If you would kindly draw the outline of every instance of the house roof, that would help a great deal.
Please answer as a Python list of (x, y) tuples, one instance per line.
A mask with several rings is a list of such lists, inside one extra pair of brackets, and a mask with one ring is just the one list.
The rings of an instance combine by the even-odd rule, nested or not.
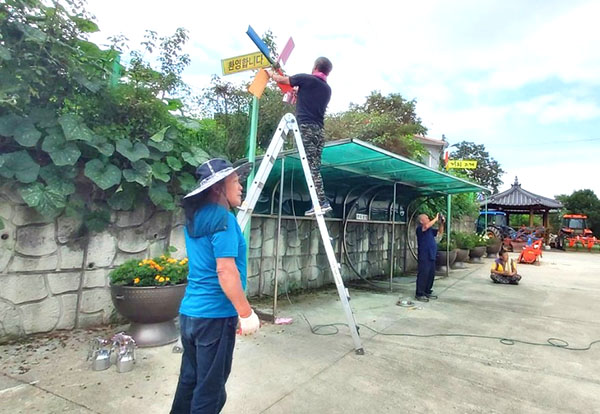
[(448, 146), (448, 142), (441, 140), (427, 137), (418, 135), (414, 135), (414, 139), (423, 144), (428, 145), (432, 145), (439, 146), (443, 148), (445, 148)]
[[(488, 198), (487, 203), (488, 208), (493, 208), (511, 212), (529, 212), (531, 209), (536, 210), (555, 210), (563, 207), (562, 203), (557, 200), (538, 195), (523, 189), (518, 181), (518, 177), (515, 177), (515, 182), (512, 184), (510, 189), (498, 194), (493, 195)], [(480, 204), (483, 206), (485, 201)]]

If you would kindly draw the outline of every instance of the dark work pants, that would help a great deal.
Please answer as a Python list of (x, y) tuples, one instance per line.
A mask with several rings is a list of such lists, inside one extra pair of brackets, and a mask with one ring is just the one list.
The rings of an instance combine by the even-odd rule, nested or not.
[(326, 199), (323, 186), (321, 172), (320, 174), (322, 152), (324, 144), (324, 130), (319, 125), (313, 124), (300, 124), (299, 127), (307, 158), (317, 195), (321, 206), (325, 203)]
[(171, 414), (214, 414), (220, 413), (226, 401), (225, 384), (230, 373), (232, 364), (232, 358), (235, 342), (235, 332), (238, 320), (237, 316), (226, 318), (195, 318), (180, 314), (180, 325), (183, 348), (180, 376), (171, 410)]
[(432, 288), (435, 276), (436, 260), (431, 260), (423, 258), (418, 258), (418, 269), (416, 287), (416, 296), (424, 296), (432, 293)]

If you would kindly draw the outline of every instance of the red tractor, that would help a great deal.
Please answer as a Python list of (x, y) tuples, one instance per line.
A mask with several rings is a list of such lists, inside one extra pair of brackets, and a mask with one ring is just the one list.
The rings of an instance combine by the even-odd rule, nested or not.
[(562, 225), (556, 241), (556, 247), (564, 250), (566, 246), (571, 246), (575, 241), (579, 241), (581, 240), (586, 242), (590, 239), (594, 239), (592, 232), (587, 226), (587, 216), (580, 214), (564, 214), (562, 221)]

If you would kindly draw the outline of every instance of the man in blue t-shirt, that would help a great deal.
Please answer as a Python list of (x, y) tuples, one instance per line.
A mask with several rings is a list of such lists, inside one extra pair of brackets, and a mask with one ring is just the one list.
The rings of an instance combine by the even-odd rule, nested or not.
[(432, 287), (434, 281), (437, 250), (437, 245), (435, 237), (443, 234), (443, 220), (438, 230), (431, 227), (440, 219), (439, 213), (432, 221), (425, 213), (418, 216), (419, 224), (416, 229), (416, 233), (418, 246), (418, 269), (416, 285), (416, 293), (415, 297), (417, 301), (427, 302), (431, 299), (437, 299), (437, 296), (433, 295)]
[[(319, 57), (315, 63), (311, 74), (299, 74), (292, 76), (281, 76), (274, 72), (268, 72), (270, 77), (278, 83), (288, 84), (297, 89), (296, 115), (316, 191), (322, 211), (326, 213), (332, 209), (325, 196), (320, 170), (321, 164), (321, 156), (324, 144), (324, 116), (331, 97), (331, 89), (327, 82), (327, 78), (332, 69), (332, 63), (325, 57)], [(313, 207), (304, 214), (308, 216), (315, 214)]]

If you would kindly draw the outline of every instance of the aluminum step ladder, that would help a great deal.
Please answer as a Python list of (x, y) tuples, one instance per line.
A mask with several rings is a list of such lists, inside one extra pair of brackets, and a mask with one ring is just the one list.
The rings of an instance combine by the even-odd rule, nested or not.
[(354, 344), (356, 354), (363, 355), (364, 353), (354, 316), (349, 303), (349, 293), (344, 285), (341, 273), (341, 267), (336, 258), (328, 231), (315, 188), (296, 118), (292, 114), (286, 113), (281, 120), (258, 169), (244, 201), (240, 207), (237, 216), (237, 220), (241, 228), (244, 229), (250, 217), (277, 158), (283, 147), (288, 133), (292, 130), (313, 205), (321, 237), (335, 282), (338, 293), (343, 307)]

